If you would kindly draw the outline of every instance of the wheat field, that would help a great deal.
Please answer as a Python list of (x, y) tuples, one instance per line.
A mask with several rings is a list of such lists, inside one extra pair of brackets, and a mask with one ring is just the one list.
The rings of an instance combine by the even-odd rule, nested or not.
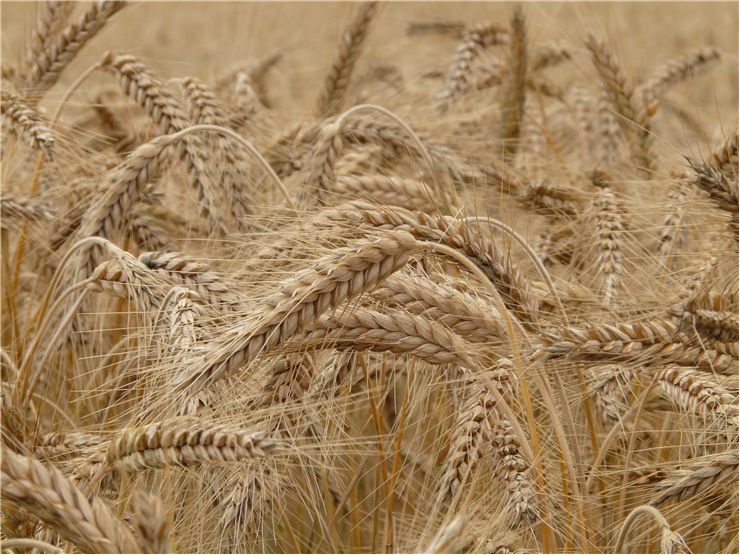
[(738, 7), (736, 3), (251, 3), (105, 2), (2, 2), (2, 257), (1, 536), (2, 553), (658, 553), (738, 553)]

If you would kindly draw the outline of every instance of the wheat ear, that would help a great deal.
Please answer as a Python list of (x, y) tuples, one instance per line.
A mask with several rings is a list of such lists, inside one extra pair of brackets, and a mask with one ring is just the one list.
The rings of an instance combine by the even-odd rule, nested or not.
[(331, 68), (325, 79), (317, 104), (316, 114), (320, 117), (325, 117), (333, 115), (339, 112), (348, 87), (350, 78), (367, 36), (373, 18), (378, 8), (378, 1), (371, 1), (361, 4), (353, 20), (344, 32), (341, 39), (340, 45)]
[(168, 466), (187, 466), (212, 463), (236, 462), (263, 458), (285, 450), (286, 445), (261, 433), (228, 426), (218, 426), (206, 423), (192, 417), (184, 416), (159, 422), (137, 429), (122, 432), (111, 440), (106, 456), (107, 465), (122, 472), (132, 473), (148, 468), (162, 468)]
[(171, 525), (170, 521), (166, 514), (159, 498), (138, 488), (133, 494), (134, 524), (134, 529), (139, 540), (140, 545), (144, 553), (169, 553), (173, 551), (169, 538)]
[(91, 504), (78, 488), (73, 485), (60, 471), (53, 467), (47, 468), (34, 458), (18, 455), (4, 448), (2, 459), (2, 484), (3, 498), (25, 509), (84, 551), (95, 553), (136, 553), (140, 549), (130, 532), (120, 520), (116, 518), (104, 503), (96, 498)]
[(738, 453), (736, 449), (722, 453), (714, 454), (692, 461), (692, 469), (677, 471), (663, 484), (664, 490), (650, 501), (650, 505), (658, 506), (672, 499), (683, 501), (700, 495), (715, 484), (729, 484), (738, 480)]
[(448, 110), (452, 103), (469, 89), (473, 80), (473, 64), (485, 49), (494, 45), (506, 43), (509, 37), (507, 31), (498, 25), (490, 23), (480, 23), (467, 30), (461, 42), (457, 47), (454, 58), (447, 71), (444, 86), (435, 98), (438, 109), (444, 112)]
[(262, 350), (271, 348), (305, 328), (327, 310), (355, 297), (365, 291), (374, 287), (383, 279), (405, 265), (412, 253), (420, 248), (412, 236), (404, 232), (395, 232), (386, 234), (371, 240), (362, 241), (351, 247), (340, 249), (334, 254), (320, 261), (316, 265), (283, 284), (278, 291), (263, 301), (254, 311), (243, 318), (243, 324), (223, 334), (219, 341), (221, 347), (211, 348), (182, 386), (194, 381), (204, 385), (238, 369), (254, 359)]
[(4, 195), (0, 197), (0, 227), (4, 230), (23, 225), (23, 221), (27, 221), (39, 223), (47, 221), (51, 219), (53, 215), (51, 208), (45, 203), (31, 199), (24, 198), (11, 195)]
[(68, 25), (50, 47), (41, 51), (39, 56), (35, 59), (26, 79), (26, 86), (41, 92), (49, 90), (57, 81), (68, 64), (75, 58), (78, 53), (106, 24), (112, 16), (126, 6), (126, 2), (120, 1), (103, 0), (97, 1), (75, 22)]
[(52, 133), (41, 120), (34, 110), (30, 107), (17, 95), (3, 90), (0, 97), (0, 111), (2, 115), (3, 127), (6, 132), (14, 134), (34, 149), (39, 150), (48, 157), (52, 156), (55, 139)]

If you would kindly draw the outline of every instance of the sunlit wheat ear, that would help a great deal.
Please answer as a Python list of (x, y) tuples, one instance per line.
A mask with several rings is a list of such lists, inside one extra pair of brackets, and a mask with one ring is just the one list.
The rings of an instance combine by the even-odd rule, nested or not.
[(30, 88), (44, 93), (55, 84), (68, 64), (76, 57), (79, 52), (108, 22), (111, 17), (126, 6), (126, 2), (105, 0), (95, 2), (78, 20), (71, 23), (64, 28), (59, 35), (49, 40), (47, 48), (39, 49), (38, 56), (34, 58), (30, 70), (25, 79), (25, 85)]
[(682, 537), (671, 529), (669, 524), (660, 512), (652, 506), (643, 505), (634, 509), (629, 515), (623, 524), (617, 542), (616, 552), (621, 553), (626, 543), (626, 539), (630, 529), (634, 524), (638, 516), (643, 515), (651, 516), (655, 521), (659, 528), (661, 533), (661, 540), (660, 545), (662, 553), (682, 553), (689, 552), (687, 547)]
[(372, 297), (382, 301), (391, 306), (395, 306), (430, 319), (439, 321), (466, 340), (476, 342), (494, 342), (503, 338), (505, 333), (500, 316), (494, 306), (484, 306), (480, 299), (434, 282), (409, 276), (391, 276), (372, 292)]
[(704, 415), (711, 418), (729, 419), (737, 427), (738, 408), (736, 403), (737, 398), (714, 381), (704, 372), (697, 371), (690, 368), (670, 367), (658, 374), (657, 382), (663, 395), (681, 410)]
[(0, 225), (4, 231), (21, 226), (23, 221), (38, 222), (46, 222), (52, 219), (53, 215), (53, 211), (50, 206), (40, 201), (11, 195), (3, 195), (0, 199)]
[(231, 311), (240, 309), (241, 299), (237, 292), (230, 288), (226, 277), (212, 270), (208, 264), (202, 260), (195, 259), (185, 253), (160, 251), (149, 251), (140, 253), (138, 258), (145, 266), (171, 283), (191, 289), (199, 295), (203, 302), (212, 307), (217, 307), (221, 310)]
[(2, 118), (3, 130), (7, 133), (13, 134), (33, 148), (42, 152), (48, 157), (52, 157), (55, 140), (54, 136), (34, 110), (30, 107), (16, 94), (3, 90), (0, 103)]
[(440, 111), (447, 111), (454, 101), (469, 88), (469, 84), (472, 80), (472, 66), (475, 61), (485, 49), (495, 45), (507, 43), (509, 38), (506, 30), (498, 24), (486, 23), (476, 25), (465, 31), (464, 37), (457, 47), (454, 58), (447, 71), (444, 88), (439, 92), (436, 98), (436, 105)]
[(654, 108), (639, 106), (635, 93), (634, 85), (628, 80), (620, 64), (610, 51), (605, 42), (599, 40), (593, 34), (589, 34), (586, 41), (586, 45), (591, 55), (593, 64), (602, 82), (613, 109), (620, 118), (619, 124), (623, 127), (628, 137), (635, 162), (648, 176), (653, 169), (654, 159), (652, 151), (649, 121), (650, 111)]
[(612, 191), (608, 189), (600, 189), (596, 194), (589, 209), (590, 213), (588, 231), (592, 234), (589, 241), (596, 243), (585, 246), (590, 252), (593, 262), (587, 266), (587, 272), (597, 272), (599, 287), (604, 297), (604, 301), (607, 306), (614, 306), (627, 270), (624, 265), (626, 236), (627, 232), (623, 208)]
[(684, 501), (696, 496), (701, 496), (705, 491), (718, 484), (733, 484), (737, 482), (738, 476), (738, 454), (735, 450), (726, 452), (709, 455), (693, 461), (690, 468), (677, 471), (661, 484), (663, 491), (651, 500), (651, 504), (657, 506), (672, 500), (679, 501)]
[(231, 426), (218, 426), (202, 422), (192, 417), (179, 417), (173, 419), (157, 423), (138, 429), (124, 432), (113, 438), (107, 451), (107, 464), (118, 471), (130, 473), (150, 468), (162, 468), (168, 466), (185, 466), (218, 463), (235, 462), (263, 458), (287, 449), (286, 444), (257, 433)]
[(738, 340), (738, 295), (734, 292), (709, 291), (698, 293), (672, 311), (682, 318), (682, 324), (686, 330), (697, 330), (711, 340), (716, 340), (720, 342), (730, 342)]
[(341, 249), (281, 285), (274, 294), (262, 301), (259, 308), (244, 318), (240, 326), (227, 332), (219, 340), (219, 345), (198, 362), (192, 373), (180, 387), (185, 387), (189, 381), (205, 384), (213, 381), (244, 366), (263, 351), (272, 347), (304, 329), (328, 309), (333, 308), (375, 286), (383, 279), (405, 265), (411, 254), (421, 249), (411, 235), (405, 232), (389, 232), (368, 240), (360, 241), (353, 248)]
[(339, 112), (356, 63), (369, 30), (373, 18), (378, 7), (378, 2), (372, 1), (360, 4), (354, 19), (344, 32), (334, 61), (329, 72), (326, 77), (317, 104), (317, 116), (322, 117), (330, 116)]
[(601, 359), (624, 360), (650, 353), (660, 353), (664, 346), (671, 344), (677, 330), (676, 323), (656, 320), (590, 326), (582, 329), (566, 328), (554, 333), (549, 332), (543, 337), (542, 345), (534, 352), (533, 357), (545, 359), (560, 358), (588, 359), (597, 360)]
[(593, 398), (597, 413), (603, 425), (612, 425), (619, 420), (626, 411), (627, 405), (626, 401), (630, 388), (630, 382), (636, 372), (631, 366), (606, 365), (602, 366), (596, 366), (590, 369), (593, 376), (590, 391)]
[[(103, 58), (102, 67), (116, 76), (124, 93), (141, 106), (164, 133), (177, 133), (193, 124), (179, 101), (156, 77), (141, 61), (132, 55), (107, 53)], [(201, 212), (209, 220), (212, 230), (222, 233), (226, 230), (221, 209), (223, 204), (221, 191), (214, 182), (208, 166), (207, 150), (201, 138), (193, 134), (189, 134), (177, 145), (179, 153), (185, 162), (189, 177), (189, 184), (195, 189)]]
[(719, 149), (712, 153), (709, 161), (705, 162), (689, 159), (689, 164), (695, 175), (694, 184), (704, 192), (708, 193), (716, 208), (730, 216), (729, 228), (737, 239), (738, 225), (738, 135), (736, 130)]
[(657, 247), (660, 265), (666, 268), (671, 269), (675, 255), (684, 244), (686, 233), (684, 220), (690, 196), (689, 186), (684, 179), (680, 179), (672, 185), (667, 197), (668, 201), (659, 236)]
[(28, 511), (84, 551), (96, 552), (125, 553), (139, 551), (139, 546), (124, 523), (118, 519), (102, 501), (97, 499), (91, 503), (60, 471), (53, 467), (46, 467), (35, 459), (16, 454), (10, 451), (4, 451), (2, 459), (2, 486), (4, 499)]
[(635, 94), (643, 106), (649, 106), (658, 101), (668, 88), (689, 78), (706, 71), (720, 59), (722, 54), (718, 48), (704, 47), (672, 60), (660, 66), (636, 88)]
[[(226, 197), (226, 201), (237, 223), (243, 222), (244, 217), (254, 212), (247, 199), (247, 190), (249, 186), (248, 163), (243, 150), (223, 135), (218, 135), (215, 140), (223, 157), (224, 165), (222, 176), (223, 182), (222, 187)], [(183, 80), (183, 86), (189, 107), (191, 122), (199, 124), (205, 124), (228, 127), (228, 119), (222, 108), (218, 99), (205, 83), (189, 76)]]
[(165, 553), (173, 551), (170, 540), (171, 524), (160, 499), (153, 495), (139, 489), (134, 492), (133, 499), (133, 505), (135, 521), (134, 529), (142, 549), (146, 553)]
[(58, 37), (62, 29), (66, 23), (74, 7), (73, 3), (56, 0), (52, 0), (45, 3), (38, 13), (36, 27), (32, 34), (31, 38), (28, 42), (25, 64), (29, 69), (33, 67), (34, 62), (39, 59), (44, 55), (44, 51), (49, 49)]

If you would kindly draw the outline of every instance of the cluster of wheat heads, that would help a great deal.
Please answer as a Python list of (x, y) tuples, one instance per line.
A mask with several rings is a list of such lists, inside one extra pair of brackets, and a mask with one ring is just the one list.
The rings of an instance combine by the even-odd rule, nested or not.
[[(230, 69), (211, 83), (192, 77), (163, 79), (133, 54), (106, 52), (48, 105), (46, 95), (78, 53), (126, 4), (108, 1), (82, 6), (53, 1), (41, 5), (23, 63), (2, 67), (2, 545), (4, 551), (159, 552), (738, 552), (738, 123), (698, 121), (670, 88), (734, 57), (702, 45), (640, 77), (621, 64), (607, 40), (586, 32), (579, 44), (539, 43), (521, 6), (506, 20), (466, 25), (448, 21), (416, 22), (407, 31), (421, 49), (429, 39), (449, 42), (448, 67), (410, 82), (391, 66), (359, 71), (358, 61), (381, 6), (373, 2), (355, 5), (309, 115), (289, 122), (270, 98), (269, 74), (281, 71), (279, 51)], [(553, 78), (561, 67), (581, 63), (583, 79), (562, 87)], [(677, 154), (669, 145), (673, 133), (689, 135), (696, 150)], [(105, 82), (97, 89), (77, 87), (93, 73)]]

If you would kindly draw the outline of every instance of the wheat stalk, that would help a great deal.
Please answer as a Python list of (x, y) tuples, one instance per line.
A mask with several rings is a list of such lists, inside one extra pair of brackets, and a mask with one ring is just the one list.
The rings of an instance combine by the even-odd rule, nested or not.
[(510, 51), (508, 66), (510, 75), (502, 106), (502, 126), (501, 137), (504, 156), (504, 160), (512, 160), (517, 150), (525, 108), (528, 65), (526, 30), (525, 18), (521, 6), (516, 6), (513, 10), (511, 18)]

